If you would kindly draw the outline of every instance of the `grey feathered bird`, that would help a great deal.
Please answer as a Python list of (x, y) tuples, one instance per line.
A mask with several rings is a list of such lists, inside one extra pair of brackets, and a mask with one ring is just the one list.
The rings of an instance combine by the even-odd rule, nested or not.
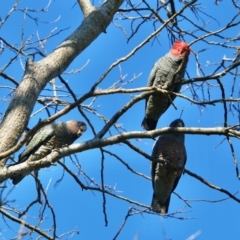
[[(183, 172), (187, 157), (186, 151), (184, 143), (184, 134), (178, 133), (173, 133), (169, 134), (165, 134), (160, 136), (156, 142), (153, 148), (152, 157), (157, 159), (166, 161), (165, 164), (153, 161), (151, 165), (151, 169), (153, 190), (153, 195), (152, 202), (151, 206), (153, 211), (163, 214), (167, 214), (168, 210), (171, 194), (174, 191)], [(171, 123), (169, 127), (185, 127), (184, 122), (180, 119), (176, 119)]]
[[(188, 60), (190, 49), (187, 43), (179, 41), (175, 41), (173, 46), (169, 53), (168, 53), (157, 61), (151, 71), (148, 80), (147, 86), (150, 87), (155, 86), (164, 90), (173, 91), (171, 92), (179, 93), (181, 86), (181, 81), (184, 76)], [(154, 130), (160, 117), (168, 108), (174, 100), (176, 96), (164, 93), (157, 92), (147, 97), (145, 107), (145, 116), (142, 122), (142, 127), (146, 130)]]
[[(28, 144), (25, 150), (19, 155), (19, 159), (17, 164), (27, 161), (35, 161), (45, 157), (50, 154), (53, 149), (61, 148), (67, 146), (71, 144), (85, 132), (87, 128), (85, 123), (79, 121), (73, 120), (69, 120), (71, 121), (64, 122), (52, 123), (45, 126), (40, 129), (32, 138)], [(24, 174), (20, 174), (12, 178), (12, 183), (15, 185), (19, 183), (26, 175)]]

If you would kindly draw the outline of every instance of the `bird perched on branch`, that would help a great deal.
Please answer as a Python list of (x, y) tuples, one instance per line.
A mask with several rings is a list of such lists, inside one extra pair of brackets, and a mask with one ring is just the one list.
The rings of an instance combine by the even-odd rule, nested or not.
[[(179, 41), (175, 41), (173, 45), (171, 50), (164, 56), (157, 61), (154, 66), (150, 73), (148, 80), (147, 86), (150, 87), (155, 86), (161, 89), (174, 92), (179, 93), (181, 86), (181, 81), (184, 76), (190, 52), (190, 48), (188, 44), (184, 42)], [(146, 97), (145, 112), (145, 116), (142, 122), (142, 127), (146, 130), (154, 130), (160, 117), (168, 108), (173, 102), (176, 96), (166, 93), (156, 92)]]
[[(71, 121), (55, 123), (51, 123), (41, 128), (32, 138), (27, 145), (25, 150), (19, 155), (19, 159), (17, 164), (27, 161), (34, 161), (39, 160), (50, 154), (52, 150), (68, 146), (71, 144), (85, 132), (87, 128), (85, 123), (79, 121), (73, 120), (69, 120)], [(19, 183), (27, 174), (19, 174), (12, 178), (12, 183), (15, 185)]]
[[(166, 162), (164, 163), (157, 162), (152, 161), (151, 168), (152, 181), (153, 189), (153, 195), (151, 207), (153, 211), (162, 214), (167, 214), (169, 205), (171, 194), (174, 191), (183, 172), (187, 157), (186, 151), (184, 143), (184, 134), (180, 133), (173, 133), (169, 134), (165, 134), (160, 136), (156, 142), (153, 148), (152, 157)], [(168, 127), (185, 127), (184, 122), (180, 119), (175, 119)]]

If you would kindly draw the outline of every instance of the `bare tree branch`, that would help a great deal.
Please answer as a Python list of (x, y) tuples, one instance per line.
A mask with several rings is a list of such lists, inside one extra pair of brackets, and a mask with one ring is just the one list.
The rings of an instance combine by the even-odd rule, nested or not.
[(89, 16), (89, 14), (90, 14), (97, 9), (91, 4), (92, 3), (88, 0), (78, 0), (78, 3), (83, 13), (85, 18)]
[(20, 224), (21, 225), (26, 227), (35, 232), (39, 234), (45, 238), (51, 240), (56, 239), (54, 238), (53, 238), (48, 235), (44, 232), (37, 228), (18, 218), (17, 218), (10, 214), (6, 211), (2, 208), (4, 207), (0, 207), (0, 212), (5, 216), (11, 220)]

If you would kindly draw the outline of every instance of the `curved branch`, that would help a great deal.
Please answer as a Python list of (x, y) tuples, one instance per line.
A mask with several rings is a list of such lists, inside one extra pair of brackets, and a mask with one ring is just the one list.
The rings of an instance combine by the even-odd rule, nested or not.
[(9, 178), (16, 176), (20, 171), (27, 174), (34, 170), (38, 170), (45, 167), (49, 167), (61, 158), (69, 155), (75, 153), (85, 151), (90, 149), (99, 148), (123, 142), (126, 140), (138, 138), (154, 138), (162, 134), (175, 133), (181, 133), (199, 135), (220, 135), (229, 136), (233, 137), (240, 138), (240, 131), (232, 130), (231, 127), (225, 128), (221, 127), (213, 128), (176, 128), (166, 127), (161, 129), (145, 132), (141, 132), (137, 131), (133, 132), (123, 133), (117, 135), (102, 139), (96, 137), (91, 140), (78, 144), (72, 144), (71, 146), (60, 149), (55, 150), (50, 154), (46, 157), (40, 160), (31, 162), (26, 162), (20, 163), (16, 165), (7, 167), (3, 167), (0, 171), (0, 183), (4, 181)]
[(200, 176), (196, 174), (189, 171), (190, 170), (185, 169), (184, 172), (200, 181), (201, 182), (211, 188), (224, 193), (234, 200), (238, 202), (239, 203), (240, 203), (240, 199), (235, 197), (235, 196), (228, 191), (209, 182), (204, 179)]

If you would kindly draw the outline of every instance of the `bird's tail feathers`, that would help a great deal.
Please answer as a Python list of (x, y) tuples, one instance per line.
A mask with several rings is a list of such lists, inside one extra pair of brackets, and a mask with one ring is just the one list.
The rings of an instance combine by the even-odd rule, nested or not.
[(12, 183), (15, 185), (19, 183), (26, 175), (24, 174), (20, 174), (12, 178), (10, 179), (12, 179)]
[(167, 199), (166, 203), (163, 203), (159, 202), (155, 196), (155, 194), (153, 194), (152, 202), (151, 205), (152, 211), (157, 212), (155, 213), (160, 213), (161, 215), (163, 214), (167, 214), (168, 210), (168, 209), (170, 198)]
[(142, 122), (142, 125), (141, 126), (146, 130), (154, 130), (156, 129), (157, 121), (152, 119), (147, 119), (145, 116)]

